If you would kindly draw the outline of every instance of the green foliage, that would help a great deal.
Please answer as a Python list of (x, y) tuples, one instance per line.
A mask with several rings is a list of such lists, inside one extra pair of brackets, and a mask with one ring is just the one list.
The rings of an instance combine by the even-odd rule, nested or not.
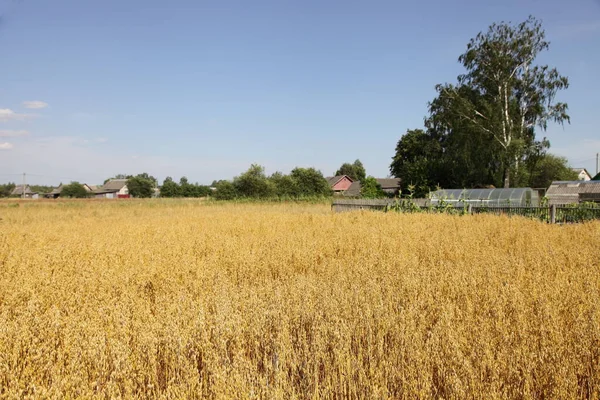
[(163, 184), (160, 189), (160, 196), (168, 198), (179, 197), (185, 197), (192, 198), (205, 197), (211, 195), (211, 190), (209, 186), (200, 185), (197, 183), (191, 184), (186, 177), (181, 177), (179, 184), (173, 181), (172, 177), (167, 177), (163, 182)]
[(214, 186), (216, 190), (214, 195), (215, 199), (220, 200), (232, 200), (238, 197), (238, 194), (235, 186), (232, 182), (224, 180), (216, 182)]
[(11, 194), (14, 189), (15, 189), (16, 185), (15, 183), (9, 182), (10, 183), (0, 185), (0, 197), (2, 198), (6, 197), (10, 197)]
[(466, 72), (458, 77), (458, 83), (437, 85), (437, 96), (429, 105), (429, 114), (425, 123), (426, 130), (409, 131), (398, 143), (390, 170), (394, 176), (415, 184), (420, 194), (433, 188), (434, 184), (444, 187), (475, 187), (520, 185), (528, 178), (525, 172), (544, 155), (549, 143), (546, 139), (536, 140), (536, 127), (545, 131), (549, 122), (563, 123), (569, 121), (566, 104), (554, 101), (556, 92), (568, 88), (568, 79), (560, 75), (556, 69), (534, 65), (535, 58), (549, 47), (540, 22), (531, 18), (517, 25), (503, 23), (491, 25), (487, 32), (479, 34), (468, 43), (466, 52), (458, 58)]
[(285, 175), (280, 172), (275, 172), (269, 179), (271, 183), (274, 187), (275, 193), (278, 197), (283, 198), (295, 198), (299, 196), (300, 190), (298, 183), (296, 179), (289, 175)]
[(150, 198), (154, 193), (154, 189), (157, 183), (156, 179), (146, 173), (131, 177), (127, 181), (127, 186), (129, 193), (132, 197), (139, 198)]
[(89, 193), (81, 183), (77, 182), (72, 182), (67, 185), (63, 185), (60, 193), (61, 197), (74, 198), (85, 198), (89, 197)]
[(234, 179), (233, 183), (239, 196), (255, 198), (267, 198), (274, 195), (273, 187), (269, 183), (264, 171), (264, 167), (253, 163), (248, 170)]
[(548, 188), (553, 181), (560, 181), (577, 180), (578, 174), (571, 169), (566, 158), (557, 156), (552, 154), (544, 154), (543, 156), (531, 163), (529, 170), (523, 170), (524, 176), (520, 179), (525, 182), (528, 186), (536, 188)]
[(420, 129), (408, 130), (397, 143), (396, 152), (390, 167), (390, 172), (395, 176), (400, 178), (408, 184), (403, 191), (406, 195), (409, 187), (412, 188), (412, 193), (418, 197), (423, 197), (433, 189), (442, 178), (440, 164), (443, 154), (443, 149), (441, 145), (430, 136), (429, 132)]
[(297, 183), (299, 196), (332, 196), (332, 191), (328, 181), (323, 177), (322, 173), (314, 168), (303, 168), (297, 167), (292, 170), (290, 176)]
[(215, 194), (215, 198), (219, 200), (244, 199), (285, 199), (318, 198), (326, 196), (331, 196), (332, 192), (327, 180), (323, 176), (321, 172), (313, 168), (295, 168), (289, 175), (285, 175), (280, 172), (275, 173), (269, 177), (266, 177), (263, 166), (253, 164), (248, 170), (238, 177), (234, 178), (233, 182), (225, 181), (213, 182), (213, 185), (216, 189)]
[(363, 181), (366, 177), (366, 171), (361, 161), (357, 159), (352, 164), (348, 163), (345, 163), (336, 171), (335, 176), (346, 175), (354, 181)]
[(362, 180), (361, 187), (361, 196), (364, 198), (382, 198), (387, 197), (387, 194), (382, 190), (381, 186), (374, 177), (370, 176)]
[(161, 187), (160, 188), (160, 196), (163, 197), (171, 198), (176, 197), (180, 197), (181, 193), (180, 187), (176, 182), (175, 183), (171, 177), (166, 177)]

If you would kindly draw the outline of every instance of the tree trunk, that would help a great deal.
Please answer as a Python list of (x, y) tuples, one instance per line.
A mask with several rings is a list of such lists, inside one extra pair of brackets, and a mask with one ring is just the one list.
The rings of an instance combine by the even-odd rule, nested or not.
[(504, 179), (503, 177), (504, 183), (504, 188), (509, 188), (510, 186), (510, 167), (508, 166), (506, 166), (504, 170)]

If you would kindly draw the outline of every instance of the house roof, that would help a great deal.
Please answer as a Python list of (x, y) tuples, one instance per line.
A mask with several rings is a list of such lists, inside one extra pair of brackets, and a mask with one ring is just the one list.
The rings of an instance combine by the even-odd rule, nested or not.
[(125, 187), (127, 183), (127, 179), (112, 179), (105, 184), (101, 187), (96, 190), (99, 191), (106, 193), (107, 192), (116, 191), (114, 192), (119, 191), (124, 187)]
[(352, 182), (354, 182), (354, 180), (346, 175), (338, 175), (340, 176), (328, 177), (325, 178), (328, 182), (330, 186), (334, 186), (335, 185), (345, 177), (349, 179)]
[(346, 196), (351, 197), (360, 196), (361, 192), (361, 186), (360, 181), (354, 181), (349, 187), (347, 190), (343, 192), (343, 195)]
[(546, 195), (552, 204), (565, 204), (578, 202), (579, 198), (579, 194), (600, 193), (600, 181), (554, 181), (548, 189)]
[(60, 194), (62, 191), (63, 186), (62, 184), (55, 188), (54, 188), (48, 193), (46, 194), (51, 195)]
[[(11, 195), (22, 195), (23, 193), (23, 185), (17, 185), (13, 190), (11, 193)], [(28, 195), (34, 194), (37, 192), (32, 192), (28, 184), (25, 187), (25, 194)]]
[(382, 178), (384, 179), (377, 178), (376, 180), (380, 185), (383, 189), (399, 189), (400, 187), (400, 178)]
[(586, 168), (571, 168), (571, 170), (579, 174), (579, 173), (584, 172), (591, 178), (592, 175), (588, 172)]

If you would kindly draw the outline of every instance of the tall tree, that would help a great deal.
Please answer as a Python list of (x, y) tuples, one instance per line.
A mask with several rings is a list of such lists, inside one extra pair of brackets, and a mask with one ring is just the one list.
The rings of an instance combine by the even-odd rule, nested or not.
[(346, 175), (355, 181), (363, 181), (366, 177), (366, 171), (361, 161), (358, 159), (351, 164), (349, 163), (345, 163), (336, 171), (335, 175), (338, 176), (342, 175)]
[[(555, 102), (556, 93), (560, 90), (568, 88), (568, 78), (560, 75), (556, 69), (543, 66), (534, 65), (534, 61), (539, 54), (549, 48), (541, 23), (532, 17), (517, 25), (502, 23), (491, 25), (486, 33), (480, 33), (468, 43), (466, 52), (460, 56), (459, 60), (466, 69), (466, 73), (458, 77), (458, 86), (450, 85), (438, 85), (437, 90), (440, 97), (445, 97), (454, 103), (451, 110), (475, 131), (486, 134), (499, 144), (503, 183), (504, 188), (510, 186), (511, 178), (517, 175), (522, 162), (536, 145), (535, 138), (535, 126), (545, 131), (549, 122), (563, 123), (570, 121), (567, 103)], [(477, 101), (461, 95), (459, 88), (464, 85), (478, 92)]]
[(127, 187), (130, 195), (137, 198), (149, 198), (153, 196), (154, 190), (156, 186), (156, 179), (145, 173), (132, 177), (127, 180)]
[(297, 167), (292, 170), (290, 176), (294, 179), (297, 184), (299, 196), (328, 196), (332, 194), (331, 187), (320, 171), (313, 168), (303, 168)]
[(443, 154), (443, 150), (441, 144), (433, 139), (429, 133), (421, 129), (408, 130), (397, 143), (396, 152), (390, 167), (390, 172), (395, 176), (402, 179), (404, 189), (410, 187), (414, 187), (415, 195), (421, 197), (427, 194), (431, 189), (437, 185), (444, 185), (440, 180), (440, 170), (439, 166)]
[(264, 167), (257, 164), (252, 164), (248, 170), (234, 179), (233, 183), (238, 194), (244, 197), (264, 198), (273, 195), (272, 187), (268, 181), (264, 171)]

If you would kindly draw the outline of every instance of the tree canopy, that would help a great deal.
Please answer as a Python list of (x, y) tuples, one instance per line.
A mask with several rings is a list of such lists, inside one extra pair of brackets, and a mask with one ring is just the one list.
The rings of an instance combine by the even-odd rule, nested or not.
[(155, 178), (145, 173), (144, 173), (129, 177), (127, 181), (127, 186), (129, 193), (132, 197), (141, 198), (150, 198), (154, 194), (154, 190), (157, 184), (156, 178)]
[(383, 198), (388, 196), (383, 190), (381, 186), (374, 177), (370, 176), (362, 180), (361, 187), (361, 196), (364, 198)]
[(336, 171), (335, 176), (346, 175), (355, 181), (363, 181), (366, 177), (366, 171), (361, 161), (357, 159), (351, 164), (349, 163), (345, 163)]
[(70, 184), (64, 185), (62, 187), (60, 195), (61, 197), (78, 198), (84, 198), (89, 197), (89, 193), (81, 183), (77, 182), (71, 182)]
[(568, 88), (568, 80), (554, 68), (534, 63), (539, 54), (549, 49), (541, 23), (531, 17), (520, 24), (501, 23), (491, 25), (487, 31), (480, 33), (468, 43), (466, 51), (458, 58), (466, 72), (458, 76), (456, 84), (441, 84), (436, 86), (437, 96), (429, 104), (429, 114), (425, 120), (425, 130), (410, 130), (398, 142), (390, 169), (393, 175), (415, 185), (421, 193), (436, 186), (449, 187), (519, 186), (528, 183), (533, 164), (545, 155), (550, 143), (544, 138), (536, 138), (536, 130), (545, 130), (550, 122), (562, 123), (570, 121), (567, 104), (554, 101), (558, 91)]
[(233, 179), (233, 181), (224, 181), (212, 182), (216, 190), (214, 195), (216, 199), (224, 200), (228, 200), (236, 198), (253, 198), (257, 199), (278, 198), (295, 198), (328, 196), (332, 194), (331, 189), (327, 181), (323, 176), (321, 172), (313, 168), (294, 168), (288, 176), (278, 171), (267, 177), (263, 167), (254, 163), (248, 170)]

